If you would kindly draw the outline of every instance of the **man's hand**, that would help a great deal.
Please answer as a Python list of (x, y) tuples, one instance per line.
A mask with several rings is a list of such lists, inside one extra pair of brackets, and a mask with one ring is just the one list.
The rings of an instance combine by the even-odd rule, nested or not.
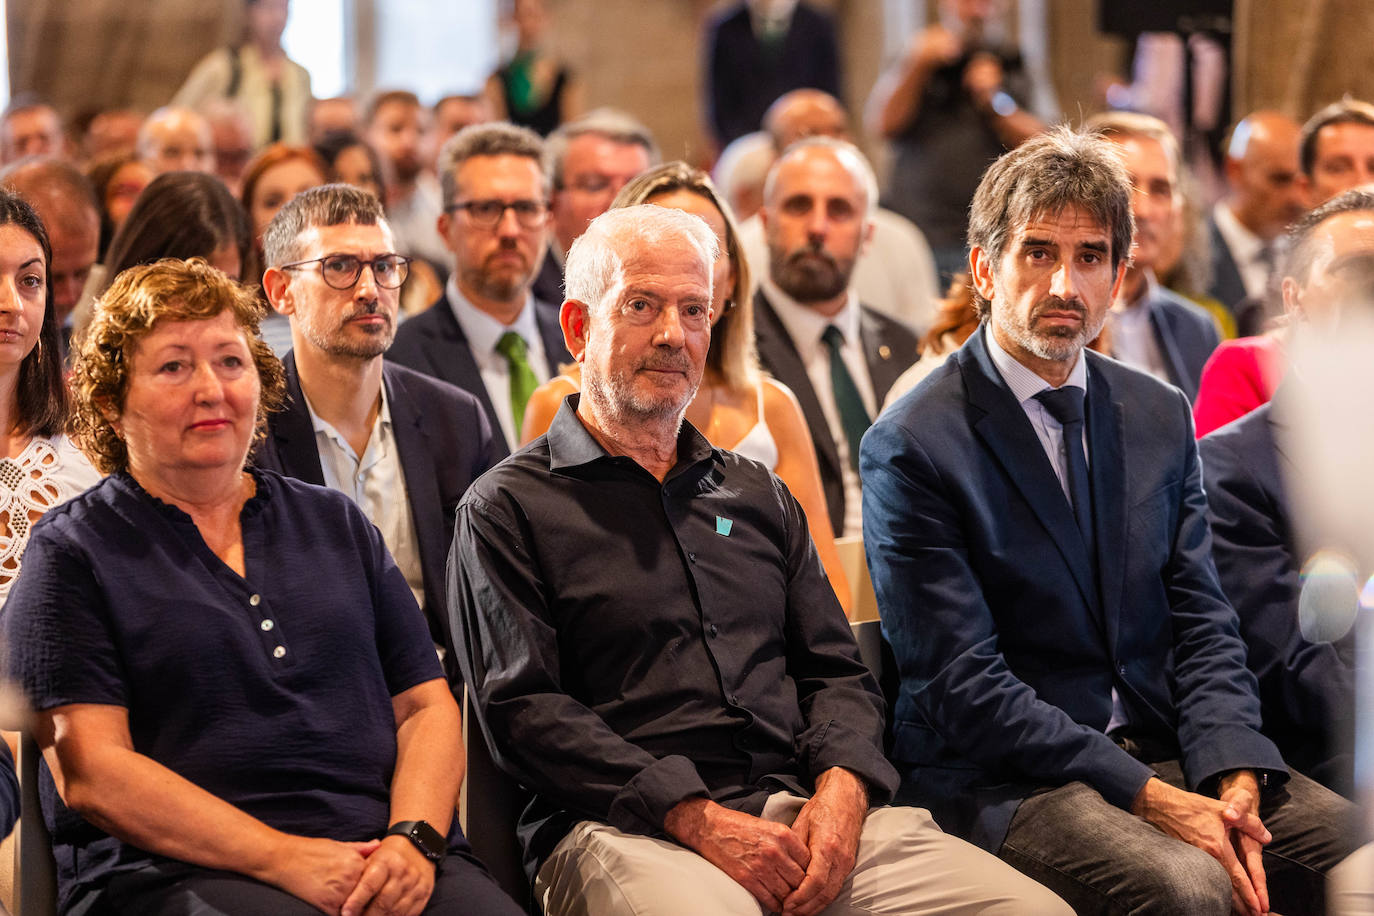
[(1272, 837), (1253, 810), (1257, 807), (1258, 791), (1254, 793), (1255, 806), (1247, 804), (1241, 794), (1249, 789), (1245, 784), (1226, 786), (1232, 797), (1224, 800), (1216, 800), (1175, 788), (1156, 778), (1150, 778), (1132, 804), (1132, 812), (1169, 835), (1203, 850), (1223, 864), (1231, 880), (1234, 905), (1239, 912), (1259, 916), (1267, 912), (1268, 902), (1263, 870), (1258, 855), (1249, 856), (1250, 846), (1245, 844), (1246, 861), (1244, 865), (1237, 856), (1237, 846), (1242, 844), (1242, 838), (1258, 845), (1267, 844)]
[(390, 836), (380, 841), (379, 847), (370, 855), (358, 881), (342, 906), (341, 916), (418, 916), (427, 904), (434, 886), (436, 867), (406, 837)]
[[(1223, 777), (1219, 786), (1220, 800), (1229, 807), (1224, 815), (1230, 828), (1230, 840), (1239, 861), (1250, 877), (1259, 905), (1259, 913), (1267, 912), (1269, 908), (1267, 881), (1262, 862), (1262, 847), (1267, 840), (1258, 840), (1238, 825), (1252, 821), (1260, 824), (1259, 816), (1260, 792), (1258, 780), (1251, 770), (1237, 770)], [(1233, 903), (1241, 903), (1238, 898)], [(1266, 829), (1264, 835), (1269, 836)]]
[(777, 912), (783, 909), (783, 902), (804, 880), (811, 854), (790, 828), (727, 808), (700, 797), (680, 802), (669, 811), (664, 822), (666, 832), (723, 871), (756, 898), (768, 912)]
[(963, 42), (952, 32), (939, 25), (933, 25), (915, 34), (909, 47), (908, 54), (913, 66), (923, 70), (931, 71), (955, 62), (963, 52)]
[(364, 843), (344, 843), (323, 839), (287, 835), (270, 856), (271, 870), (256, 876), (329, 914), (338, 914), (345, 901), (356, 886), (367, 864), (367, 858), (381, 845), (375, 840)]
[(804, 880), (783, 902), (782, 912), (788, 916), (813, 916), (833, 902), (854, 867), (862, 828), (868, 809), (868, 794), (863, 782), (848, 770), (836, 767), (824, 772), (817, 781), (815, 794), (804, 806), (792, 824), (792, 831), (811, 853)]
[(1001, 87), (1004, 75), (1000, 60), (995, 55), (986, 52), (975, 54), (964, 70), (963, 84), (970, 97), (977, 106), (985, 109), (990, 107), (994, 96)]

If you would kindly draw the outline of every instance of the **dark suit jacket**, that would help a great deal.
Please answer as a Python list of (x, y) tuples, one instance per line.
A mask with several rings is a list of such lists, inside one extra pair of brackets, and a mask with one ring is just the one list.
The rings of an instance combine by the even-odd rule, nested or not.
[(1298, 546), (1284, 480), (1294, 469), (1276, 439), (1285, 388), (1269, 403), (1202, 438), (1199, 447), (1207, 486), (1209, 517), (1214, 535), (1213, 555), (1224, 590), (1237, 611), (1248, 650), (1247, 662), (1258, 678), (1266, 734), (1273, 739), (1291, 765), (1336, 790), (1351, 795), (1353, 778), (1350, 738), (1354, 708), (1354, 638), (1352, 632), (1334, 643), (1308, 641), (1299, 628), (1298, 603), (1304, 554)]
[(544, 259), (540, 269), (531, 285), (531, 292), (537, 302), (547, 303), (552, 306), (556, 315), (564, 299), (564, 270), (552, 253), (548, 253)]
[[(495, 453), (498, 437), (493, 437), (487, 419), (472, 395), (398, 365), (384, 364), (383, 371), (395, 437), (406, 484), (406, 494), (418, 543), (424, 583), (424, 610), (434, 642), (447, 648), (449, 659), (454, 657), (447, 612), (445, 566), (453, 535), (457, 505), (469, 484), (499, 460)], [(325, 485), (314, 429), (301, 390), (293, 352), (284, 359), (289, 405), (270, 417), (268, 435), (255, 454), (255, 464), (316, 485)]]
[[(755, 297), (755, 336), (761, 365), (768, 373), (792, 390), (799, 400), (815, 446), (830, 519), (836, 536), (842, 533), (845, 514), (845, 499), (839, 454), (817, 396), (795, 345), (772, 306), (760, 290)], [(861, 306), (860, 333), (877, 404), (880, 408), (896, 378), (917, 360), (919, 341), (911, 328), (866, 306)]]
[(1146, 304), (1156, 340), (1169, 372), (1171, 382), (1185, 392), (1190, 402), (1195, 401), (1203, 368), (1208, 358), (1221, 341), (1216, 324), (1205, 310), (1169, 289), (1156, 285), (1154, 294)]
[(754, 32), (746, 3), (738, 3), (721, 11), (706, 27), (705, 43), (706, 102), (711, 125), (722, 147), (740, 136), (761, 129), (761, 121), (768, 107), (782, 94), (797, 88), (816, 88), (840, 98), (839, 60), (835, 27), (832, 18), (802, 2), (796, 7), (790, 27), (779, 51), (771, 54), (764, 50)]
[[(492, 402), (466, 337), (445, 294), (430, 308), (400, 324), (393, 344), (386, 354), (386, 359), (456, 386), (476, 397), (485, 411), (493, 437), (494, 455), (498, 461), (510, 453)], [(536, 322), (542, 339), (549, 375), (556, 375), (561, 364), (573, 362), (565, 347), (562, 331), (558, 321), (558, 309), (537, 299), (534, 303)]]
[(882, 619), (903, 676), (895, 709), (893, 759), (904, 778), (901, 800), (928, 806), (945, 828), (996, 852), (1019, 801), (1036, 788), (1081, 780), (1124, 809), (1153, 772), (1106, 736), (1116, 688), (1128, 714), (1132, 738), (1181, 761), (1190, 786), (1207, 785), (1226, 770), (1249, 767), (1286, 777), (1279, 751), (1260, 732), (1260, 707), (1235, 616), (1216, 579), (1188, 403), (1179, 391), (1089, 351), (1087, 425), (1098, 577), (1052, 466), (1029, 420), (995, 368), (981, 330), (920, 385), (880, 417), (865, 437), (861, 454), (865, 547)]
[(1211, 280), (1207, 292), (1208, 296), (1220, 302), (1234, 314), (1238, 306), (1247, 296), (1245, 285), (1228, 244), (1218, 228), (1213, 218), (1209, 216), (1207, 222), (1211, 248)]

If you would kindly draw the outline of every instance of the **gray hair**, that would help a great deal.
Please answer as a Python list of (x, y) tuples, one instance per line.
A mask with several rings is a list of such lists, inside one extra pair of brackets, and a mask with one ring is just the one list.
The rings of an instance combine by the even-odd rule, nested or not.
[(647, 251), (673, 242), (686, 241), (701, 258), (710, 284), (712, 280), (712, 267), (719, 253), (719, 244), (715, 234), (700, 217), (675, 209), (642, 204), (607, 211), (593, 220), (586, 231), (574, 242), (567, 256), (565, 285), (567, 298), (585, 303), (591, 313), (602, 313), (608, 297), (624, 281), (624, 261), (631, 250)]
[(1159, 143), (1169, 162), (1176, 193), (1181, 193), (1180, 188), (1183, 170), (1181, 151), (1177, 139), (1167, 124), (1157, 117), (1137, 112), (1121, 111), (1110, 111), (1091, 116), (1085, 123), (1085, 128), (1112, 140), (1142, 139), (1151, 140)]
[(829, 149), (838, 163), (848, 171), (864, 190), (866, 200), (864, 210), (865, 218), (878, 207), (879, 193), (876, 175), (866, 156), (853, 144), (845, 140), (822, 136), (813, 136), (796, 141), (785, 149), (770, 168), (764, 186), (764, 200), (771, 204), (775, 191), (780, 169), (788, 159), (808, 149)]
[(372, 193), (346, 184), (336, 183), (311, 188), (298, 194), (278, 211), (264, 231), (262, 240), (265, 267), (277, 268), (300, 259), (303, 252), (300, 237), (311, 227), (333, 226), (351, 223), (363, 225), (387, 225), (381, 203)]
[[(970, 206), (968, 245), (985, 251), (994, 264), (1000, 261), (1013, 231), (1041, 215), (1058, 213), (1070, 207), (1079, 208), (1110, 233), (1113, 271), (1128, 257), (1134, 230), (1130, 179), (1115, 145), (1094, 132), (1077, 131), (1061, 124), (1033, 138), (997, 159), (984, 173)], [(982, 319), (989, 315), (989, 303), (975, 291), (975, 303)]]
[(660, 160), (659, 150), (649, 129), (627, 113), (611, 108), (598, 108), (578, 119), (564, 124), (550, 134), (544, 143), (545, 170), (555, 190), (563, 189), (564, 162), (569, 144), (572, 140), (585, 135), (594, 135), (618, 144), (642, 146), (647, 153), (650, 165), (657, 165)]
[(141, 125), (136, 138), (136, 151), (139, 157), (145, 159), (152, 158), (156, 153), (154, 133), (163, 123), (179, 117), (198, 123), (199, 131), (208, 144), (213, 145), (213, 137), (209, 121), (198, 111), (183, 106), (168, 105), (155, 110)]
[(457, 170), (470, 158), (481, 156), (515, 156), (531, 159), (540, 170), (544, 195), (549, 193), (549, 179), (543, 163), (545, 143), (539, 135), (530, 129), (503, 122), (470, 125), (460, 130), (446, 141), (440, 151), (438, 159), (438, 170), (441, 186), (443, 206), (447, 208), (453, 205), (457, 196)]

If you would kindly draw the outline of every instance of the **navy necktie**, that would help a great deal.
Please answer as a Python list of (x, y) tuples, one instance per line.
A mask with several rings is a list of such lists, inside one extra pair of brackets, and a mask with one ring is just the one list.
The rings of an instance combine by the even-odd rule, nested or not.
[(1090, 558), (1095, 558), (1091, 489), (1083, 444), (1085, 391), (1075, 386), (1067, 386), (1042, 391), (1034, 396), (1062, 426), (1070, 497), (1075, 518)]

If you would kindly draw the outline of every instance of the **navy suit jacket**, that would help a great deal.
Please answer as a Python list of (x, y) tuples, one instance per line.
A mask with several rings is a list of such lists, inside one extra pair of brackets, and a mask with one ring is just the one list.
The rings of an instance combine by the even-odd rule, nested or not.
[[(400, 324), (393, 344), (386, 354), (386, 359), (456, 386), (476, 397), (484, 409), (493, 437), (494, 455), (498, 461), (510, 454), (499, 420), (466, 337), (445, 294), (430, 308)], [(557, 376), (560, 365), (572, 362), (558, 320), (558, 308), (535, 299), (533, 303), (536, 321), (543, 344), (549, 376)]]
[[(760, 290), (756, 295), (754, 312), (756, 345), (762, 367), (795, 394), (802, 408), (815, 448), (832, 527), (836, 536), (841, 536), (845, 515), (845, 498), (839, 454), (817, 396), (796, 347), (777, 314)], [(880, 409), (894, 381), (917, 360), (919, 340), (911, 328), (867, 306), (861, 306), (860, 334), (876, 402)]]
[(707, 25), (705, 41), (706, 102), (711, 125), (722, 147), (740, 136), (760, 129), (766, 109), (781, 95), (798, 88), (816, 88), (840, 98), (839, 56), (835, 27), (831, 16), (799, 2), (781, 47), (773, 55), (765, 51), (754, 32), (746, 3), (739, 3), (724, 10)]
[(1235, 616), (1216, 579), (1189, 405), (1177, 390), (1088, 350), (1087, 425), (1098, 581), (1064, 492), (1027, 416), (993, 365), (981, 329), (943, 365), (881, 416), (863, 439), (864, 543), (881, 614), (902, 677), (894, 717), (893, 759), (904, 778), (900, 799), (929, 807), (944, 828), (996, 852), (1019, 801), (1037, 788), (1081, 780), (1125, 810), (1153, 771), (1106, 736), (1116, 688), (1128, 714), (1131, 738), (1180, 759), (1190, 786), (1208, 788), (1226, 770), (1249, 767), (1286, 777), (1279, 751), (1260, 732), (1259, 703)]
[(1215, 322), (1205, 310), (1169, 289), (1157, 285), (1146, 305), (1156, 340), (1168, 370), (1171, 382), (1182, 390), (1192, 403), (1196, 400), (1202, 370), (1207, 360), (1221, 341)]
[(1218, 228), (1214, 219), (1209, 216), (1207, 223), (1211, 249), (1211, 280), (1207, 294), (1221, 303), (1234, 314), (1241, 302), (1248, 298), (1245, 285), (1228, 244)]
[(1282, 388), (1273, 401), (1204, 437), (1199, 445), (1207, 485), (1209, 516), (1214, 536), (1213, 555), (1224, 591), (1237, 611), (1248, 650), (1247, 662), (1258, 678), (1265, 730), (1291, 765), (1336, 790), (1350, 795), (1353, 790), (1353, 766), (1350, 743), (1354, 709), (1354, 633), (1335, 642), (1309, 642), (1299, 628), (1298, 605), (1304, 556), (1299, 547), (1283, 478), (1294, 472), (1277, 439), (1286, 388)]
[[(424, 587), (424, 611), (434, 643), (445, 647), (449, 658), (454, 658), (446, 604), (446, 563), (453, 536), (457, 505), (470, 483), (496, 463), (496, 439), (477, 401), (467, 393), (401, 366), (384, 363), (383, 374), (398, 452), (405, 478), (407, 498), (419, 548)], [(301, 389), (293, 352), (283, 360), (289, 401), (286, 407), (269, 418), (268, 434), (254, 456), (254, 464), (315, 485), (325, 485), (314, 428)]]

